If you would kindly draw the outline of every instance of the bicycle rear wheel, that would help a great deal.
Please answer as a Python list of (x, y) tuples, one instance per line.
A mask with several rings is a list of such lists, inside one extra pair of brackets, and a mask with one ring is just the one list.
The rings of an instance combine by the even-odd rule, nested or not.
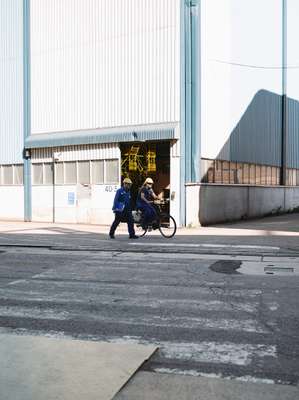
[(162, 213), (159, 217), (159, 230), (162, 236), (166, 238), (170, 238), (174, 236), (176, 232), (177, 226), (176, 227), (176, 222), (172, 216), (168, 214), (164, 213)]

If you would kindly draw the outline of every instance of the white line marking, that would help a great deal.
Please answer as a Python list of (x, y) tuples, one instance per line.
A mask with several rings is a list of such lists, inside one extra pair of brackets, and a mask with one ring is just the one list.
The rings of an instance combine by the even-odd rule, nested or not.
[(238, 381), (254, 383), (273, 384), (275, 383), (275, 381), (271, 379), (258, 378), (248, 375), (240, 376), (242, 377), (226, 376), (225, 377), (221, 374), (209, 373), (204, 373), (199, 371), (193, 370), (182, 370), (175, 368), (172, 369), (168, 368), (154, 368), (154, 371), (160, 373), (171, 374), (175, 374), (179, 375), (199, 377), (214, 378), (222, 379), (227, 380), (234, 380)]
[[(277, 358), (277, 349), (275, 345), (252, 344), (224, 342), (225, 343), (203, 341), (198, 343), (174, 342), (159, 341), (153, 339), (149, 342), (159, 347), (161, 353), (165, 358), (172, 359), (178, 359), (186, 361), (217, 363), (230, 364), (246, 366), (250, 365), (253, 359), (258, 358), (270, 357)], [(109, 342), (124, 343), (147, 344), (148, 341), (135, 337), (126, 336), (122, 338), (108, 339)]]
[[(226, 342), (224, 343), (203, 341), (198, 343), (174, 342), (160, 341), (154, 338), (147, 340), (137, 336), (111, 337), (106, 337), (94, 335), (78, 335), (75, 339), (72, 335), (68, 335), (63, 332), (52, 331), (48, 332), (40, 330), (36, 330), (18, 329), (13, 331), (9, 328), (4, 328), (0, 327), (0, 334), (7, 333), (22, 335), (43, 336), (55, 338), (66, 338), (80, 340), (102, 341), (110, 343), (127, 344), (135, 344), (154, 345), (159, 347), (164, 357), (171, 359), (177, 359), (189, 361), (216, 363), (231, 364), (247, 366), (251, 364), (252, 360), (258, 358), (262, 359), (267, 357), (269, 363), (269, 357), (277, 358), (277, 348), (273, 345), (237, 343)], [(258, 378), (246, 376), (244, 380), (250, 381)], [(272, 383), (269, 379), (264, 383)]]
[(141, 243), (131, 242), (133, 243), (129, 243), (129, 245), (136, 246), (148, 246), (169, 247), (191, 247), (196, 248), (200, 247), (209, 248), (238, 248), (243, 249), (241, 248), (250, 249), (259, 249), (276, 250), (280, 250), (280, 247), (267, 246), (249, 245), (243, 245), (211, 244), (193, 244), (187, 243), (189, 244), (177, 243), (160, 243), (152, 242), (144, 243), (146, 242)]
[(116, 322), (120, 325), (141, 325), (151, 327), (183, 328), (192, 329), (215, 330), (222, 330), (229, 331), (244, 332), (267, 333), (268, 331), (261, 326), (256, 320), (250, 319), (243, 320), (237, 319), (220, 319), (207, 318), (175, 317), (171, 318), (156, 316), (157, 315), (146, 317), (127, 317), (123, 318), (119, 317), (116, 318), (102, 315), (88, 314), (88, 318), (91, 320), (101, 322), (103, 323)]

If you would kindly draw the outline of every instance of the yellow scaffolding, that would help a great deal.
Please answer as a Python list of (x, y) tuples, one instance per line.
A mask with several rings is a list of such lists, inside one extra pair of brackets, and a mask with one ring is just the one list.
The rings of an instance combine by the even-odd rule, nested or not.
[(132, 145), (128, 152), (124, 154), (126, 156), (125, 157), (122, 162), (122, 169), (124, 170), (126, 166), (129, 171), (137, 171), (142, 172), (144, 169), (141, 160), (143, 156), (139, 154), (140, 146), (141, 145)]
[(154, 145), (150, 145), (147, 152), (147, 172), (156, 172), (156, 146)]

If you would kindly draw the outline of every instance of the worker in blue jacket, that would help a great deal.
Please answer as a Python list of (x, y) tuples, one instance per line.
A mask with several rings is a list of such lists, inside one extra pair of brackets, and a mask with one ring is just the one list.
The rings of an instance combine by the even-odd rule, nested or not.
[(118, 189), (115, 195), (114, 201), (112, 209), (115, 215), (115, 218), (110, 228), (109, 237), (114, 240), (115, 236), (115, 231), (118, 226), (121, 222), (127, 222), (129, 235), (129, 239), (138, 239), (138, 236), (136, 236), (134, 228), (134, 222), (132, 214), (131, 197), (130, 189), (133, 182), (128, 178), (124, 178), (122, 187)]

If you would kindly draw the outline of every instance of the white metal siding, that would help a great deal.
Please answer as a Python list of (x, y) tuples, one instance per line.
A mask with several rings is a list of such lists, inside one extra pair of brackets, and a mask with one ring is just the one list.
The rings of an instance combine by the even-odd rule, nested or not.
[(0, 186), (0, 220), (24, 220), (24, 190), (22, 186)]
[(52, 162), (54, 153), (59, 153), (59, 161), (72, 161), (108, 159), (120, 159), (120, 150), (118, 144), (102, 144), (100, 145), (93, 145), (69, 146), (53, 148), (48, 148), (36, 149), (32, 150), (32, 155), (31, 159), (32, 163), (48, 162)]
[(23, 135), (23, 0), (1, 0), (0, 5), (0, 164), (9, 164), (22, 162)]
[(180, 0), (53, 0), (49, 1), (31, 0), (31, 42), (32, 122), (32, 133), (63, 131), (107, 127), (170, 122), (179, 120), (180, 58)]
[(202, 7), (202, 156), (206, 158), (219, 158), (229, 159), (236, 158), (240, 161), (248, 161), (264, 163), (279, 163), (280, 159), (281, 125), (281, 111), (280, 107), (282, 84), (282, 0), (202, 0)]

